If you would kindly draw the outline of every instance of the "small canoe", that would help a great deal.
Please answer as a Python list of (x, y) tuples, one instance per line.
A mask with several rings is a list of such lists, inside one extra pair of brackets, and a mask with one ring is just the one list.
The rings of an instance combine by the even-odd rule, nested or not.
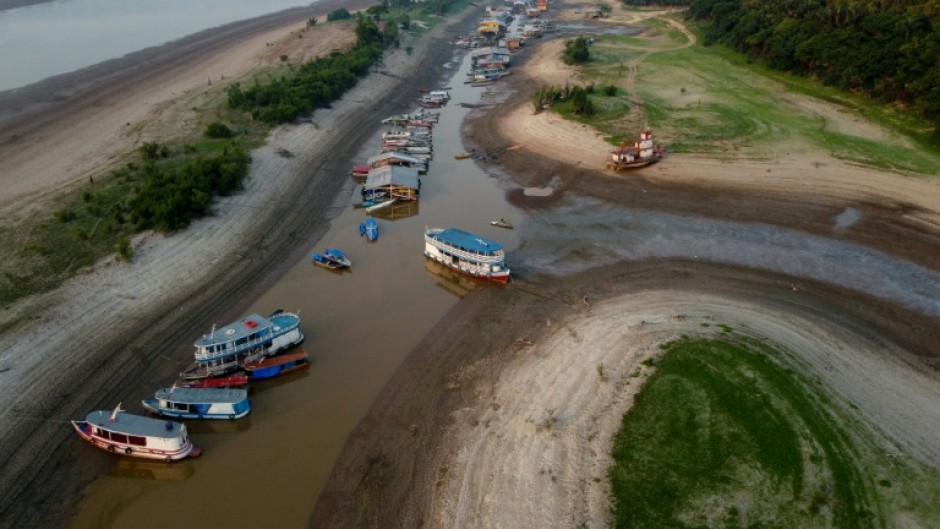
[(257, 361), (245, 363), (244, 367), (250, 380), (257, 380), (271, 378), (309, 367), (309, 359), (307, 353), (303, 352), (284, 354), (265, 358)]
[(469, 152), (463, 152), (455, 155), (454, 158), (458, 160), (467, 159), (471, 157), (473, 155)]
[(510, 223), (504, 219), (498, 219), (500, 220), (495, 220), (490, 222), (490, 224), (496, 227), (504, 228), (507, 229), (514, 229), (514, 226)]
[(370, 205), (365, 208), (368, 213), (371, 213), (377, 210), (392, 206), (398, 199), (392, 199), (385, 201), (379, 203)]
[(234, 375), (185, 381), (182, 385), (183, 387), (198, 388), (237, 388), (246, 386), (248, 383), (248, 379), (247, 375), (241, 374)]
[(352, 263), (340, 249), (331, 248), (326, 250), (322, 253), (314, 253), (312, 256), (312, 261), (318, 265), (332, 270), (345, 269), (351, 267)]
[(360, 224), (359, 230), (361, 235), (365, 235), (369, 241), (373, 241), (377, 240), (379, 234), (377, 221), (372, 217), (368, 217), (364, 222)]

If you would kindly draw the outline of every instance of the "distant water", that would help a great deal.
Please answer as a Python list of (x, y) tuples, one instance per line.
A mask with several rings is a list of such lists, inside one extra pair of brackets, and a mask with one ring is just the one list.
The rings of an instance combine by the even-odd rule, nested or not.
[(72, 71), (139, 50), (178, 39), (202, 30), (295, 7), (311, 5), (309, 0), (59, 0), (0, 12), (0, 91), (24, 86), (52, 76)]

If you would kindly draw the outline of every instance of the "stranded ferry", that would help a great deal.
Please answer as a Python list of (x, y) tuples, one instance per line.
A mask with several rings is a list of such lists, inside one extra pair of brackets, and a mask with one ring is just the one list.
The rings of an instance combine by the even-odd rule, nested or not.
[(438, 228), (427, 229), (425, 236), (425, 253), (426, 257), (453, 269), (472, 276), (502, 283), (508, 282), (510, 277), (510, 271), (505, 264), (505, 254), (501, 244), (455, 228), (442, 229)]

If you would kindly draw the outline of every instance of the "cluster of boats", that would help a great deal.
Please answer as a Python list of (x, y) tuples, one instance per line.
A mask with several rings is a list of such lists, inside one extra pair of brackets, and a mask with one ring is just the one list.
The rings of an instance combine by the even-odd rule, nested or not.
[(210, 332), (195, 341), (194, 364), (180, 374), (180, 382), (170, 387), (157, 389), (153, 398), (142, 400), (142, 407), (161, 418), (132, 414), (122, 409), (120, 404), (112, 411), (102, 410), (92, 411), (82, 421), (72, 421), (73, 428), (80, 437), (95, 446), (109, 452), (133, 457), (171, 461), (198, 456), (201, 452), (190, 440), (185, 424), (173, 420), (239, 419), (251, 413), (247, 387), (250, 382), (271, 378), (309, 367), (309, 358), (306, 352), (285, 352), (305, 339), (299, 327), (299, 314), (277, 311), (267, 318), (254, 314)]

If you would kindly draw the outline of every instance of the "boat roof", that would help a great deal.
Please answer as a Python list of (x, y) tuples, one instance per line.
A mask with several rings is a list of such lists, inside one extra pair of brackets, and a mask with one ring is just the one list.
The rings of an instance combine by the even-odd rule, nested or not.
[(115, 421), (110, 420), (112, 412), (105, 410), (98, 410), (89, 413), (86, 418), (87, 422), (105, 429), (138, 436), (170, 438), (179, 436), (183, 425), (175, 422), (152, 418), (128, 413), (122, 410), (115, 413)]
[(240, 321), (234, 322), (223, 327), (216, 329), (211, 333), (203, 336), (195, 342), (195, 347), (202, 347), (219, 343), (224, 343), (236, 340), (240, 338), (248, 336), (272, 325), (269, 320), (257, 314), (250, 314)]
[(387, 152), (369, 158), (367, 162), (370, 166), (380, 161), (383, 161), (389, 159), (396, 159), (407, 163), (416, 164), (421, 163), (419, 159), (401, 153), (393, 152)]
[(504, 55), (509, 55), (510, 53), (508, 49), (504, 48), (489, 47), (486, 47), (471, 51), (471, 57), (475, 58), (479, 57), (493, 54)]
[(457, 228), (447, 228), (432, 237), (442, 242), (468, 250), (480, 253), (485, 253), (496, 252), (503, 249), (502, 245), (496, 242), (474, 234), (466, 232)]
[(419, 189), (419, 183), (418, 170), (414, 168), (399, 166), (389, 165), (370, 170), (367, 176), (364, 188), (369, 189), (390, 185), (401, 186), (415, 189)]
[(171, 387), (158, 389), (154, 397), (159, 400), (166, 400), (174, 402), (190, 404), (209, 403), (235, 403), (243, 401), (248, 398), (246, 389), (222, 388), (197, 388)]
[(339, 257), (344, 257), (344, 253), (342, 250), (334, 248), (328, 248), (322, 253), (325, 255)]

